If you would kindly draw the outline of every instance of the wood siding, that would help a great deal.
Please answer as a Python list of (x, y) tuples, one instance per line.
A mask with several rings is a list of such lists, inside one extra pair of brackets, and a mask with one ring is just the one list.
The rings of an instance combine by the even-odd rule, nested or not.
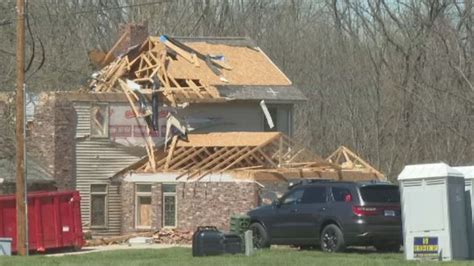
[[(120, 190), (119, 186), (110, 184), (109, 178), (118, 171), (139, 159), (139, 157), (131, 155), (126, 149), (120, 145), (114, 144), (107, 138), (90, 138), (90, 103), (86, 102), (74, 103), (77, 115), (76, 140), (76, 189), (80, 192), (81, 198), (81, 208), (82, 220), (85, 230), (92, 230), (95, 235), (119, 235), (121, 228), (121, 207)], [(93, 184), (108, 184), (108, 190), (106, 208), (106, 227), (100, 228), (90, 228), (90, 186)]]

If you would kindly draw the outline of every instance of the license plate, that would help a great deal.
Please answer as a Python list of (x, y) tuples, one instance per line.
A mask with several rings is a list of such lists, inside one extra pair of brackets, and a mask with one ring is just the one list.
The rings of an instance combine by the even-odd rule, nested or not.
[(396, 215), (394, 210), (385, 210), (384, 212), (384, 216), (395, 216)]

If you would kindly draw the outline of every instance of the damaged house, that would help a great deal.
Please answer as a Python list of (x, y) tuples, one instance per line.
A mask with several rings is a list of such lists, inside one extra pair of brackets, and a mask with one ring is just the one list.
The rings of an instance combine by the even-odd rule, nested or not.
[(287, 189), (288, 180), (297, 178), (372, 179), (384, 179), (383, 175), (347, 149), (343, 147), (325, 160), (292, 140), (293, 106), (306, 98), (254, 42), (247, 38), (230, 38), (214, 37), (186, 38), (163, 36), (158, 37), (148, 36), (146, 28), (141, 25), (125, 25), (116, 44), (107, 53), (93, 52), (89, 56), (101, 69), (92, 75), (89, 86), (75, 92), (58, 92), (41, 95), (33, 128), (38, 145), (48, 146), (43, 155), (45, 161), (49, 160), (58, 189), (76, 189), (80, 192), (82, 220), (85, 228), (97, 236), (116, 235), (137, 231), (171, 227), (193, 230), (198, 225), (214, 225), (225, 229), (230, 215), (244, 212), (263, 203), (268, 203)]

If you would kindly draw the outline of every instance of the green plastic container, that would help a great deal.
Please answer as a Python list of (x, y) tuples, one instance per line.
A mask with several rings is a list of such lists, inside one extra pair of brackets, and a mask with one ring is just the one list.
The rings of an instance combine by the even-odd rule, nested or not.
[(232, 215), (230, 219), (230, 232), (244, 236), (243, 235), (246, 230), (248, 230), (250, 223), (250, 217), (247, 215)]

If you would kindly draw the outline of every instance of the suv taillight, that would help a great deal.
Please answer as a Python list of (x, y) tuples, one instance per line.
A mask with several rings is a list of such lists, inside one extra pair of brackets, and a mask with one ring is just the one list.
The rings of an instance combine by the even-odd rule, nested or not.
[(371, 216), (379, 214), (381, 210), (376, 207), (370, 206), (353, 206), (352, 209), (353, 213), (358, 216)]

